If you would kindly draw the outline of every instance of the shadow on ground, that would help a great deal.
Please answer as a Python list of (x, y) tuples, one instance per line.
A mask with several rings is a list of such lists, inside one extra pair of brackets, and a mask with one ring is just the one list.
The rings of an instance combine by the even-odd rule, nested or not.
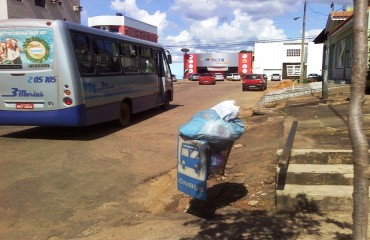
[(214, 217), (217, 210), (226, 206), (246, 196), (248, 192), (243, 184), (226, 182), (224, 183), (217, 184), (207, 189), (207, 201), (202, 201), (194, 198), (190, 201), (190, 205), (187, 211), (187, 213), (206, 219), (210, 219)]
[(195, 199), (191, 200), (187, 213), (200, 217), (198, 219), (185, 222), (182, 226), (191, 228), (199, 226), (199, 232), (190, 238), (181, 238), (181, 240), (200, 239), (286, 239), (320, 239), (331, 239), (342, 240), (351, 239), (351, 227), (350, 218), (345, 221), (339, 221), (334, 217), (320, 211), (317, 205), (309, 200), (303, 195), (297, 196), (297, 202), (295, 211), (289, 212), (276, 212), (261, 210), (249, 211), (237, 209), (229, 208), (227, 206), (246, 196), (248, 192), (246, 188), (241, 184), (233, 183), (217, 184), (207, 190), (207, 201), (202, 201)]
[[(181, 240), (200, 239), (276, 239), (331, 239), (342, 240), (351, 239), (350, 229), (351, 227), (349, 223), (340, 222), (320, 213), (304, 213), (300, 212), (282, 213), (273, 213), (265, 211), (239, 211), (222, 215), (216, 215), (211, 219), (204, 220), (200, 219), (195, 220), (184, 223), (184, 227), (200, 226), (199, 232), (190, 238), (181, 238)], [(344, 231), (331, 231), (329, 227), (322, 226), (323, 221), (327, 226), (334, 226)], [(324, 233), (322, 228), (325, 228)]]

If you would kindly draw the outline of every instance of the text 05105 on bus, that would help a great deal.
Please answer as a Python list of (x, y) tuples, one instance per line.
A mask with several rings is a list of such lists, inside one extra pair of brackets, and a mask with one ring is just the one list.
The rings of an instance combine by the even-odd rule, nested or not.
[(18, 19), (0, 21), (0, 125), (47, 126), (84, 126), (114, 120), (122, 126), (129, 125), (131, 115), (143, 111), (160, 106), (164, 108), (168, 107), (173, 98), (173, 86), (170, 66), (171, 62), (171, 54), (158, 44), (96, 29), (81, 25), (59, 20)]

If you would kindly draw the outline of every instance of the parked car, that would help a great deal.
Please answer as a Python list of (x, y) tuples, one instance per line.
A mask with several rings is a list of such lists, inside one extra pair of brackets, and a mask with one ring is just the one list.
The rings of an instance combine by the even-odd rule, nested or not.
[(216, 84), (215, 77), (213, 73), (202, 73), (201, 75), (200, 73), (199, 81), (199, 85), (207, 84), (208, 85), (214, 85)]
[(308, 76), (308, 78), (314, 77), (318, 77), (321, 75), (314, 73), (310, 73)]
[(224, 81), (224, 75), (221, 73), (215, 73), (214, 76), (215, 76), (215, 80), (218, 81)]
[(244, 91), (254, 89), (258, 89), (262, 90), (262, 91), (267, 89), (267, 80), (263, 75), (265, 74), (246, 74), (243, 76), (242, 83), (242, 90)]
[(230, 73), (226, 74), (226, 80), (232, 80), (232, 75), (233, 74)]
[(200, 74), (198, 73), (193, 73), (189, 75), (188, 80), (192, 81), (196, 81), (199, 80)]
[(271, 75), (271, 81), (281, 81), (281, 75), (277, 73), (275, 73)]
[(321, 76), (318, 74), (314, 73), (310, 73), (308, 76), (308, 78), (312, 80), (321, 81)]
[(233, 73), (231, 74), (233, 82), (234, 80), (239, 81), (241, 80), (241, 78), (239, 74), (237, 73)]

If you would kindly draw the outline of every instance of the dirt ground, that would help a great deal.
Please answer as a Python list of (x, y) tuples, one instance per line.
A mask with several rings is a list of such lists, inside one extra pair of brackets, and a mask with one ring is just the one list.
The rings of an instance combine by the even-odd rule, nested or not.
[[(239, 117), (244, 120), (246, 127), (244, 134), (234, 144), (229, 157), (224, 175), (208, 179), (207, 202), (197, 201), (177, 190), (177, 182), (176, 161), (172, 161), (175, 154), (171, 153), (171, 161), (167, 171), (157, 173), (155, 177), (147, 179), (143, 177), (132, 191), (116, 190), (111, 192), (124, 195), (124, 201), (120, 197), (101, 195), (101, 201), (94, 202), (91, 198), (82, 198), (83, 202), (69, 201), (58, 203), (58, 198), (52, 199), (59, 204), (47, 206), (51, 216), (57, 209), (50, 206), (65, 207), (66, 204), (77, 211), (73, 214), (59, 210), (62, 215), (57, 218), (34, 224), (26, 223), (31, 217), (28, 201), (24, 205), (26, 219), (19, 223), (17, 219), (11, 219), (10, 224), (0, 226), (0, 232), (10, 229), (14, 231), (0, 237), (0, 239), (20, 239), (22, 232), (32, 231), (29, 227), (38, 226), (33, 236), (44, 236), (23, 239), (46, 239), (50, 240), (77, 239), (99, 240), (104, 239), (165, 239), (179, 239), (183, 240), (200, 239), (350, 239), (351, 225), (347, 215), (331, 217), (329, 214), (300, 212), (281, 214), (275, 211), (276, 150), (282, 148), (285, 141), (282, 136), (284, 131), (284, 116), (285, 100), (267, 105), (263, 108), (241, 108)], [(104, 168), (100, 175), (93, 176), (104, 180), (106, 172), (122, 173), (110, 170), (117, 167), (114, 162), (104, 158), (105, 166), (96, 160), (88, 166), (76, 165), (80, 167)], [(102, 180), (83, 189), (87, 195), (94, 189), (105, 184)], [(111, 175), (116, 178), (118, 182), (136, 180), (130, 175)], [(269, 91), (290, 86), (292, 81), (281, 81), (278, 87), (270, 87)], [(153, 143), (161, 135), (153, 131), (147, 138)], [(28, 188), (26, 192), (33, 201), (46, 201), (45, 199), (32, 197), (32, 188)], [(63, 187), (61, 179), (64, 175), (60, 175), (58, 179), (52, 179), (59, 186)], [(117, 142), (117, 138), (112, 138), (110, 142), (105, 139), (104, 144), (115, 146), (112, 141)], [(143, 171), (150, 171), (153, 166), (141, 164)], [(137, 158), (145, 158), (158, 152), (151, 152)], [(81, 147), (91, 143), (88, 141), (79, 141)], [(31, 212), (43, 214), (42, 207)], [(130, 133), (125, 134), (138, 134), (133, 125)], [(6, 140), (9, 145), (17, 140), (10, 138)], [(121, 154), (114, 148), (108, 148), (111, 152)], [(100, 147), (97, 145), (88, 145), (88, 149)], [(80, 149), (71, 148), (73, 154)], [(79, 194), (69, 196), (74, 200)], [(175, 136), (170, 137), (175, 145)], [(77, 192), (80, 187), (72, 186)], [(66, 218), (67, 222), (57, 222)], [(65, 176), (77, 176), (69, 173)], [(74, 182), (67, 179), (67, 184)], [(52, 229), (49, 231), (41, 231), (44, 229)], [(144, 142), (140, 147), (146, 147)], [(245, 94), (254, 94), (252, 91)], [(30, 186), (29, 182), (25, 188)]]
[[(246, 128), (245, 133), (234, 144), (229, 156), (224, 175), (218, 175), (214, 176), (207, 181), (208, 186), (207, 197), (207, 201), (203, 203), (177, 191), (176, 182), (176, 168), (171, 172), (150, 180), (147, 184), (140, 186), (134, 194), (135, 201), (143, 203), (146, 211), (153, 213), (160, 213), (166, 211), (188, 211), (196, 214), (213, 213), (218, 209), (228, 206), (242, 210), (275, 210), (275, 185), (276, 163), (276, 151), (281, 145), (281, 141), (284, 113), (285, 101), (267, 105), (264, 113), (253, 108), (248, 109), (240, 108), (239, 117), (245, 122)], [(279, 85), (270, 88), (269, 91), (285, 88), (292, 85), (293, 81), (282, 81)]]
[[(145, 205), (145, 212), (159, 214), (167, 212), (185, 212), (219, 224), (220, 228), (225, 227), (222, 216), (234, 216), (235, 212), (244, 214), (247, 219), (241, 228), (249, 228), (254, 229), (256, 233), (250, 233), (239, 239), (351, 239), (351, 214), (335, 212), (309, 212), (279, 213), (275, 211), (275, 187), (276, 165), (276, 149), (281, 149), (285, 141), (282, 137), (284, 129), (283, 128), (285, 101), (268, 104), (263, 110), (254, 108), (248, 109), (240, 109), (240, 116), (246, 124), (246, 130), (242, 137), (235, 142), (230, 154), (224, 175), (215, 177), (208, 180), (207, 201), (203, 202), (192, 198), (177, 191), (176, 182), (176, 168), (170, 172), (149, 181), (145, 184), (140, 186), (134, 194), (134, 200)], [(292, 86), (292, 81), (282, 81), (279, 85), (269, 91)], [(215, 236), (215, 234), (208, 234), (198, 233), (199, 239), (212, 239), (203, 236)], [(208, 231), (209, 227), (206, 223), (204, 231)], [(226, 235), (225, 240), (232, 235)], [(268, 233), (261, 237), (264, 233)]]

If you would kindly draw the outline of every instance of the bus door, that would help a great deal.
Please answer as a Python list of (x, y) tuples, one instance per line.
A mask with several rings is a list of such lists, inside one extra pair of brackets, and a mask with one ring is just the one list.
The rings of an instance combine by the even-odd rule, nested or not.
[(159, 91), (157, 104), (162, 104), (169, 100), (165, 99), (168, 97), (167, 92), (170, 91), (172, 92), (173, 85), (172, 81), (172, 77), (171, 70), (167, 61), (166, 54), (165, 56), (164, 52), (158, 52), (155, 52), (155, 57), (157, 68), (158, 79), (158, 83)]

